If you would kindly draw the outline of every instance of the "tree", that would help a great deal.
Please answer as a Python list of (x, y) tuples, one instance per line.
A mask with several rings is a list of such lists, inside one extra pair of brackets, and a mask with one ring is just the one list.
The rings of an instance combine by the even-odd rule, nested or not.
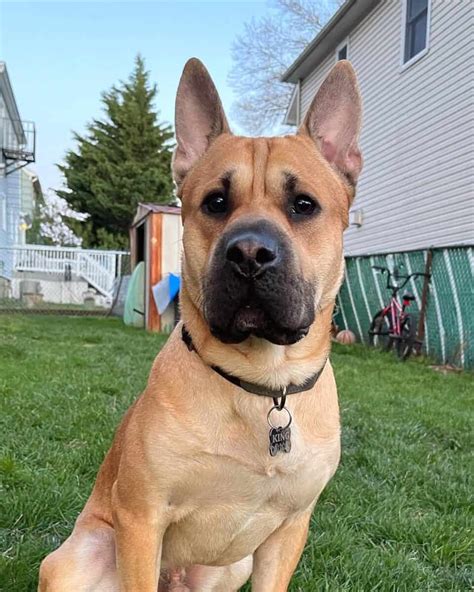
[(293, 90), (292, 85), (281, 83), (281, 78), (285, 71), (321, 29), (338, 6), (342, 4), (343, 0), (273, 0), (269, 14), (257, 20), (253, 20), (245, 25), (243, 34), (237, 37), (232, 48), (233, 65), (229, 77), (230, 84), (239, 98), (233, 106), (233, 114), (237, 121), (250, 133), (262, 133), (281, 125)]
[(37, 212), (33, 220), (31, 227), (27, 231), (29, 239), (33, 239), (34, 244), (40, 244), (64, 246), (80, 247), (82, 243), (82, 239), (75, 234), (69, 225), (74, 221), (79, 222), (84, 222), (90, 215), (77, 212), (70, 207), (66, 200), (59, 196), (51, 189), (46, 193), (41, 195), (41, 199), (37, 205)]
[(105, 116), (101, 119), (94, 119), (87, 127), (85, 135), (73, 134), (78, 148), (67, 152), (64, 164), (58, 166), (64, 176), (66, 187), (57, 191), (58, 196), (66, 200), (72, 208), (90, 214), (87, 223), (72, 221), (74, 231), (83, 238), (84, 246), (100, 246), (110, 248), (123, 248), (128, 246), (128, 230), (139, 202), (148, 201), (167, 203), (173, 200), (173, 185), (170, 171), (172, 147), (170, 141), (173, 135), (171, 126), (158, 121), (159, 113), (152, 107), (158, 91), (156, 84), (151, 86), (142, 56), (137, 56), (134, 70), (127, 81), (102, 94), (102, 100)]

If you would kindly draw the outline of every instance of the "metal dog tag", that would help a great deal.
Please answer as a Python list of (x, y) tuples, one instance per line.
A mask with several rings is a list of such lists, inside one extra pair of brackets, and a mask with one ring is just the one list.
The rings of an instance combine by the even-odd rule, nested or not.
[[(285, 388), (281, 397), (279, 398), (273, 398), (274, 405), (272, 406), (267, 415), (267, 422), (270, 427), (269, 436), (269, 452), (272, 457), (277, 455), (279, 452), (288, 453), (291, 451), (291, 431), (290, 426), (292, 422), (292, 417), (290, 412), (286, 407), (286, 388)], [(273, 412), (286, 412), (288, 422), (283, 426), (274, 425), (271, 418)]]
[(289, 426), (285, 427), (271, 427), (269, 434), (269, 451), (271, 456), (276, 456), (279, 452), (288, 453), (291, 451), (291, 429)]

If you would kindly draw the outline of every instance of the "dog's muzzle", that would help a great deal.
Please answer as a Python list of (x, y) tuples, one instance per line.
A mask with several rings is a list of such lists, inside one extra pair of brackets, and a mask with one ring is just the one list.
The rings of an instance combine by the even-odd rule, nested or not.
[(213, 334), (225, 343), (239, 343), (252, 334), (282, 345), (294, 343), (306, 335), (314, 319), (314, 288), (299, 273), (290, 242), (277, 226), (266, 220), (258, 220), (248, 224), (237, 223), (222, 236), (215, 249), (204, 284), (204, 314)]

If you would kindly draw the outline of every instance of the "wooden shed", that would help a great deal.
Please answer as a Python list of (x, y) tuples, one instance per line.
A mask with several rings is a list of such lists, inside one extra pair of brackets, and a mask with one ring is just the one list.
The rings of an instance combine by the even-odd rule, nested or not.
[(144, 303), (145, 329), (153, 331), (171, 331), (177, 319), (177, 306), (172, 302), (160, 316), (153, 294), (153, 287), (169, 275), (180, 276), (181, 268), (182, 231), (181, 212), (180, 207), (158, 205), (151, 203), (140, 203), (133, 221), (130, 231), (132, 273), (139, 262), (144, 262), (145, 268), (145, 296)]

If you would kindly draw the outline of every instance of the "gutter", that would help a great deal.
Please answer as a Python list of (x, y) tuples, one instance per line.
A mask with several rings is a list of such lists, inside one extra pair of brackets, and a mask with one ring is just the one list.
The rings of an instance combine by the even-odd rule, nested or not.
[(337, 23), (342, 19), (349, 10), (358, 0), (347, 0), (320, 31), (310, 44), (306, 48), (297, 58), (290, 67), (286, 70), (281, 78), (281, 82), (291, 82), (290, 78), (295, 72), (306, 60)]
[[(354, 30), (383, 0), (346, 0), (338, 10), (313, 40), (297, 58), (293, 64), (286, 70), (281, 79), (282, 82), (291, 83), (295, 83), (300, 79), (306, 78), (310, 72), (317, 68), (322, 61), (332, 52), (343, 39), (349, 36)], [(389, 0), (394, 2), (397, 0)]]

